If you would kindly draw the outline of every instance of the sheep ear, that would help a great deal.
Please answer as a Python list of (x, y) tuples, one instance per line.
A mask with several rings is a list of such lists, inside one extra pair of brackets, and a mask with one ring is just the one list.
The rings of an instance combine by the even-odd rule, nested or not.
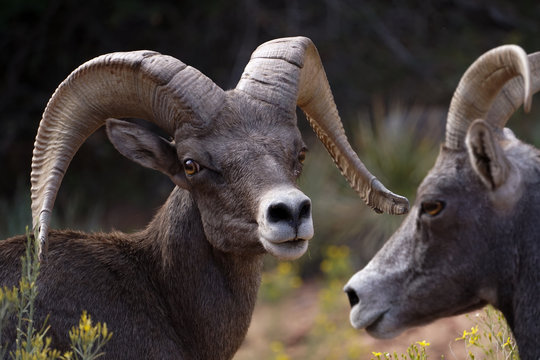
[(138, 125), (125, 121), (114, 119), (107, 119), (106, 124), (107, 133), (111, 142), (120, 153), (129, 159), (145, 167), (157, 170), (169, 176), (174, 183), (183, 188), (187, 188), (187, 182), (183, 168), (179, 160), (173, 143), (168, 141), (154, 133)]
[(510, 165), (502, 149), (489, 126), (484, 120), (475, 120), (469, 127), (466, 138), (466, 145), (470, 161), (473, 168), (484, 184), (491, 190), (495, 190), (502, 186), (507, 181), (510, 171)]

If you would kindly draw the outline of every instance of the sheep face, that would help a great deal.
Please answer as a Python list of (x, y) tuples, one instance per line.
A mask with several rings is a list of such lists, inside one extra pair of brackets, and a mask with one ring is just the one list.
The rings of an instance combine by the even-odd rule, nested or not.
[[(364, 269), (354, 275), (345, 287), (351, 303), (350, 321), (355, 328), (366, 328), (371, 335), (382, 338), (392, 337), (409, 327), (427, 323), (438, 318), (468, 312), (489, 303), (500, 306), (498, 294), (513, 268), (513, 256), (507, 256), (515, 251), (515, 243), (509, 240), (512, 233), (516, 233), (516, 220), (524, 204), (518, 203), (524, 188), (521, 175), (527, 166), (523, 164), (524, 154), (534, 152), (530, 147), (509, 136), (500, 144), (486, 125), (482, 134), (475, 132), (475, 122), (468, 132), (467, 151), (459, 151), (442, 148), (435, 165), (419, 187), (415, 203), (409, 214), (400, 227)], [(508, 174), (494, 188), (493, 184), (498, 170)], [(487, 153), (481, 151), (490, 148), (497, 151)]]
[[(126, 135), (134, 125), (108, 121), (109, 137), (119, 151), (129, 158), (145, 166), (160, 170), (166, 174), (180, 187), (190, 192), (199, 210), (206, 237), (214, 247), (226, 252), (247, 253), (262, 253), (266, 251), (280, 258), (293, 259), (302, 255), (307, 249), (308, 240), (313, 236), (310, 199), (296, 187), (296, 181), (301, 172), (306, 149), (296, 124), (296, 119), (272, 109), (262, 109), (260, 103), (252, 103), (233, 92), (228, 92), (235, 100), (228, 101), (210, 126), (183, 125), (176, 130), (174, 142), (157, 141), (141, 141), (143, 131), (148, 138), (156, 136), (138, 128), (136, 137)], [(124, 149), (135, 139), (141, 148)], [(156, 155), (159, 147), (147, 144), (160, 143), (163, 149), (160, 155)], [(154, 154), (151, 160), (148, 154)]]

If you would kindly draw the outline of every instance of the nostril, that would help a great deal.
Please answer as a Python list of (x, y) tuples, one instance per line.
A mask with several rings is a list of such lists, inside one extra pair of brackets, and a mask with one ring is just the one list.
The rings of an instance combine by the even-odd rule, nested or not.
[(311, 204), (310, 200), (307, 200), (306, 198), (306, 200), (302, 202), (301, 207), (300, 205), (299, 219), (309, 218), (311, 215)]
[(355, 306), (355, 305), (359, 303), (359, 298), (355, 291), (354, 290), (349, 288), (350, 289), (346, 289), (345, 291), (348, 297), (351, 308)]
[(282, 221), (286, 221), (288, 222), (293, 220), (293, 216), (291, 211), (290, 209), (286, 204), (282, 203), (276, 203), (278, 204), (273, 204), (269, 206), (268, 213), (268, 219), (270, 222), (277, 223)]

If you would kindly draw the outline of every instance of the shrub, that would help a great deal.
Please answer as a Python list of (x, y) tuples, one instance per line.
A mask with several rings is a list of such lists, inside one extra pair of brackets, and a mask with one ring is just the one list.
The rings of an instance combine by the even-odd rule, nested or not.
[(297, 289), (302, 285), (302, 281), (298, 273), (298, 268), (290, 262), (280, 262), (271, 270), (263, 272), (261, 287), (259, 293), (261, 299), (268, 302), (274, 303), (280, 300), (293, 289)]
[(501, 312), (495, 309), (491, 306), (486, 306), (481, 313), (477, 313), (474, 317), (476, 325), (471, 327), (470, 331), (464, 330), (462, 336), (455, 339), (458, 342), (463, 342), (468, 354), (468, 359), (473, 360), (478, 358), (479, 353), (483, 355), (484, 359), (495, 360), (519, 360), (519, 356), (515, 340)]
[(32, 237), (27, 228), (26, 232), (27, 242), (25, 255), (21, 257), (22, 273), (18, 286), (10, 289), (5, 286), (0, 289), (0, 357), (5, 359), (11, 344), (3, 342), (1, 335), (8, 320), (15, 312), (17, 323), (15, 345), (15, 350), (9, 353), (9, 358), (15, 360), (50, 360), (54, 359), (67, 360), (93, 360), (104, 355), (103, 348), (112, 336), (105, 323), (93, 325), (90, 317), (84, 310), (78, 326), (74, 326), (69, 333), (71, 344), (71, 351), (62, 354), (57, 350), (51, 348), (51, 338), (46, 336), (49, 327), (45, 324), (38, 330), (34, 321), (35, 302), (38, 292), (37, 281), (40, 269), (40, 265), (37, 254), (37, 234)]
[(425, 360), (428, 358), (426, 352), (426, 347), (430, 346), (430, 343), (423, 340), (424, 341), (419, 341), (414, 344), (410, 345), (407, 349), (406, 354), (398, 355), (395, 351), (393, 354), (387, 353), (376, 352), (372, 352), (373, 356), (370, 360)]
[[(515, 341), (507, 324), (502, 313), (491, 306), (486, 306), (481, 313), (475, 313), (473, 320), (475, 324), (471, 327), (470, 331), (464, 330), (461, 336), (455, 339), (456, 342), (461, 343), (465, 346), (467, 353), (467, 360), (474, 360), (478, 359), (489, 360), (520, 360)], [(408, 347), (406, 354), (402, 354), (382, 352), (372, 352), (373, 355), (372, 360), (428, 360), (425, 348), (431, 344), (425, 341), (421, 341)]]

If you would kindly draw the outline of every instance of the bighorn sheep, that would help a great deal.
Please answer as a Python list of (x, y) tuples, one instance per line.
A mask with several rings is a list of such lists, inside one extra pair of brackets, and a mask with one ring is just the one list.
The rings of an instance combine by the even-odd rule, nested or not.
[(414, 205), (401, 226), (363, 270), (354, 275), (345, 287), (352, 307), (350, 318), (353, 327), (364, 328), (375, 337), (393, 337), (408, 327), (423, 324), (438, 318), (470, 311), (490, 303), (502, 311), (515, 335), (522, 359), (540, 360), (540, 224), (536, 216), (540, 211), (540, 193), (537, 186), (540, 181), (540, 151), (518, 140), (509, 129), (503, 129), (508, 119), (523, 104), (528, 111), (532, 94), (540, 89), (540, 53), (527, 56), (521, 48), (511, 45), (493, 49), (474, 62), (461, 79), (453, 97), (447, 118), (446, 137), (434, 166), (419, 187)]
[[(32, 166), (32, 212), (45, 260), (40, 274), (37, 306), (40, 322), (48, 313), (54, 347), (66, 348), (68, 329), (77, 322), (82, 310), (87, 310), (96, 320), (106, 321), (115, 334), (106, 350), (109, 358), (117, 359), (230, 359), (242, 342), (248, 327), (261, 277), (262, 255), (267, 252), (279, 258), (293, 259), (303, 255), (313, 234), (310, 199), (295, 187), (305, 155), (305, 147), (296, 124), (296, 105), (303, 110), (315, 131), (350, 184), (373, 209), (400, 214), (408, 210), (407, 200), (388, 191), (364, 166), (348, 143), (316, 48), (308, 38), (297, 37), (274, 40), (259, 46), (252, 56), (236, 88), (225, 92), (198, 71), (174, 58), (149, 51), (114, 53), (98, 57), (80, 66), (60, 85), (47, 105), (36, 138)], [(49, 231), (50, 213), (63, 176), (73, 156), (88, 136), (105, 123), (110, 140), (121, 154), (141, 165), (164, 172), (177, 186), (146, 229), (136, 233), (87, 234), (73, 231)], [(20, 273), (19, 262), (24, 246), (23, 237), (15, 237), (0, 243), (0, 274), (3, 284), (14, 284)], [(126, 117), (146, 119), (158, 125), (175, 140), (170, 142), (132, 123), (113, 119)]]

